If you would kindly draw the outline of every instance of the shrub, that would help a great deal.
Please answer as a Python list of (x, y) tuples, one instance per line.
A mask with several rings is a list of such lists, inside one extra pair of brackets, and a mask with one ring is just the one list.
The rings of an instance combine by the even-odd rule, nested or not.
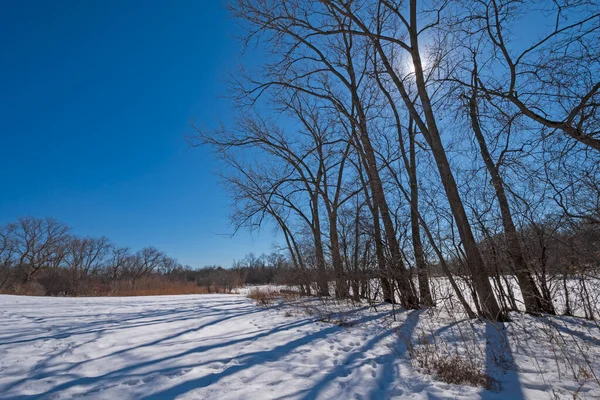
[(498, 389), (498, 383), (487, 374), (483, 366), (479, 360), (459, 354), (457, 350), (453, 350), (448, 346), (444, 346), (429, 339), (426, 335), (422, 335), (417, 343), (408, 343), (407, 347), (413, 366), (419, 369), (423, 373), (433, 376), (442, 381), (450, 384), (467, 385), (489, 389)]
[(254, 300), (259, 306), (266, 307), (270, 306), (275, 300), (278, 296), (278, 294), (272, 291), (255, 288), (248, 293), (247, 297)]
[(43, 285), (38, 282), (34, 281), (30, 281), (25, 283), (16, 285), (14, 287), (14, 292), (19, 295), (38, 296), (42, 296), (46, 295), (46, 291)]
[(109, 295), (114, 296), (135, 296), (158, 295), (169, 295), (192, 294), (196, 294), (207, 293), (206, 288), (200, 288), (195, 282), (175, 281), (166, 280), (156, 276), (147, 276), (136, 281), (135, 286), (130, 282), (124, 281), (120, 281), (115, 284)]
[(291, 302), (299, 299), (300, 298), (300, 294), (299, 292), (287, 289), (282, 289), (278, 291), (280, 295), (286, 302)]

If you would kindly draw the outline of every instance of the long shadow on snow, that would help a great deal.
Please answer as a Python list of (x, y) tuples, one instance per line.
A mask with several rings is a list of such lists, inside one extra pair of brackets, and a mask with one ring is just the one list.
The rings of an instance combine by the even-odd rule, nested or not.
[(504, 323), (493, 323), (486, 320), (486, 371), (489, 376), (498, 380), (501, 385), (499, 392), (488, 390), (484, 390), (480, 393), (481, 399), (490, 400), (499, 400), (503, 399), (520, 400), (525, 400), (516, 366), (506, 331), (506, 327)]
[[(53, 326), (47, 327), (53, 334), (41, 336), (36, 332), (31, 333), (35, 337), (9, 341), (11, 337), (23, 337), (24, 333), (10, 337), (3, 337), (2, 345), (15, 344), (22, 344), (40, 340), (59, 339), (64, 339), (68, 337), (88, 334), (93, 333), (103, 333), (133, 328), (149, 326), (166, 323), (175, 322), (180, 322), (188, 320), (208, 317), (216, 315), (231, 314), (240, 314), (240, 308), (230, 311), (218, 312), (222, 309), (203, 306), (198, 306), (192, 309), (180, 310), (162, 310), (153, 312), (139, 313), (134, 312), (121, 314), (117, 317), (111, 314), (111, 319), (103, 319), (97, 318), (106, 314), (86, 316), (89, 318), (96, 318), (97, 320), (93, 322), (82, 322), (78, 324), (71, 324), (59, 327)], [(251, 311), (256, 309), (251, 305), (241, 308), (241, 311)], [(204, 309), (209, 310), (208, 314), (199, 314), (198, 311)], [(152, 319), (152, 321), (131, 323), (133, 321), (138, 321), (144, 319)], [(131, 315), (135, 315), (135, 317), (128, 317)]]
[[(373, 337), (357, 350), (351, 353), (343, 362), (339, 364), (312, 387), (298, 392), (293, 395), (285, 397), (293, 397), (303, 394), (302, 399), (307, 400), (311, 400), (317, 398), (326, 387), (332, 383), (335, 379), (348, 376), (355, 370), (370, 362), (374, 362), (378, 365), (382, 366), (382, 371), (380, 377), (377, 381), (375, 390), (366, 397), (370, 399), (385, 399), (390, 388), (390, 383), (394, 381), (395, 377), (394, 370), (394, 364), (406, 351), (406, 347), (401, 341), (401, 337), (411, 337), (414, 330), (418, 322), (419, 316), (424, 310), (417, 310), (410, 313), (401, 327), (386, 329)], [(372, 359), (368, 359), (365, 353), (374, 348), (381, 342), (388, 338), (396, 335), (396, 341), (390, 343), (390, 353)], [(374, 318), (381, 318), (383, 315), (378, 315)]]
[[(223, 370), (217, 373), (212, 373), (196, 379), (186, 381), (169, 388), (153, 394), (144, 398), (144, 400), (164, 400), (173, 399), (190, 391), (199, 388), (206, 387), (215, 383), (226, 377), (251, 367), (267, 362), (272, 362), (292, 353), (297, 348), (311, 343), (314, 341), (327, 338), (331, 334), (344, 330), (344, 328), (337, 325), (333, 325), (326, 328), (291, 341), (287, 343), (268, 350), (259, 351), (232, 358), (238, 360), (238, 364), (227, 367)], [(378, 315), (360, 318), (349, 323), (356, 324), (367, 322), (382, 317), (379, 313)], [(303, 324), (311, 323), (315, 322), (314, 319), (304, 320)]]
[(600, 345), (600, 339), (587, 334), (587, 333), (574, 330), (564, 325), (562, 325), (555, 321), (549, 318), (546, 318), (546, 321), (551, 325), (558, 331), (570, 336), (574, 336), (590, 344), (595, 345)]
[[(98, 361), (103, 359), (107, 359), (147, 347), (159, 345), (170, 340), (172, 340), (187, 334), (194, 333), (220, 323), (228, 320), (260, 312), (263, 310), (257, 310), (255, 309), (244, 312), (234, 313), (225, 317), (213, 320), (199, 326), (191, 328), (145, 343), (132, 347), (122, 349), (109, 354), (92, 359), (66, 365), (63, 370), (56, 369), (40, 377), (48, 377), (62, 371), (73, 369), (81, 366), (92, 361)], [(38, 364), (37, 370), (47, 365), (48, 365), (51, 360), (59, 357), (63, 352), (51, 356), (47, 362)], [(192, 318), (186, 318), (184, 319), (178, 319), (177, 321), (187, 320)], [(101, 338), (101, 336), (94, 339), (97, 340)], [(72, 348), (65, 350), (65, 351), (72, 350)], [(216, 314), (217, 315), (221, 315), (224, 313)], [(207, 315), (212, 316), (213, 314)], [(208, 316), (203, 316), (204, 318)]]
[[(250, 308), (243, 312), (236, 312), (222, 318), (210, 321), (197, 327), (188, 329), (151, 342), (120, 350), (97, 358), (86, 360), (76, 363), (65, 363), (64, 368), (56, 368), (51, 371), (43, 371), (47, 366), (66, 352), (74, 349), (72, 347), (62, 350), (49, 356), (46, 360), (39, 362), (36, 366), (34, 375), (15, 381), (3, 388), (5, 392), (24, 383), (50, 377), (80, 366), (87, 363), (113, 357), (125, 353), (173, 339), (188, 333), (196, 332), (205, 328), (233, 318), (240, 317), (264, 311), (256, 308)], [(93, 341), (101, 339), (104, 333), (111, 330), (93, 330), (85, 332), (87, 334), (95, 334), (94, 338), (77, 346), (80, 347)], [(173, 321), (180, 321), (205, 318), (214, 315), (222, 315), (222, 312), (217, 314), (205, 314), (200, 317), (197, 315), (181, 319), (174, 318)], [(52, 336), (42, 337), (38, 340), (45, 340), (49, 338), (61, 339), (72, 335), (65, 336), (59, 334)], [(222, 344), (222, 346), (227, 346), (243, 340), (239, 340)], [(199, 352), (207, 350), (209, 346), (197, 348)], [(168, 357), (151, 362), (159, 362), (168, 359)], [(177, 355), (178, 356), (186, 354), (188, 352)], [(135, 326), (147, 326), (145, 324)], [(164, 321), (156, 323), (166, 323)], [(85, 334), (81, 332), (77, 334)], [(106, 375), (113, 375), (111, 373)]]
[[(106, 319), (100, 318), (106, 314), (94, 315), (89, 315), (85, 318), (96, 320), (92, 322), (84, 321), (77, 323), (73, 323), (73, 319), (69, 324), (60, 326), (53, 325), (41, 328), (48, 328), (53, 334), (38, 336), (39, 332), (32, 332), (31, 335), (37, 335), (30, 338), (23, 338), (28, 333), (22, 333), (8, 337), (3, 337), (2, 345), (15, 344), (23, 344), (40, 340), (57, 339), (63, 339), (67, 337), (99, 332), (105, 332), (145, 326), (149, 326), (158, 324), (184, 320), (194, 318), (198, 318), (198, 314), (194, 310), (189, 310), (171, 311), (166, 310), (149, 313), (126, 313), (117, 317), (112, 314), (110, 319)], [(128, 322), (152, 318), (153, 320), (147, 322), (133, 323)], [(18, 340), (9, 340), (17, 337), (22, 338)], [(189, 317), (182, 319), (182, 314)], [(135, 315), (135, 317), (127, 317), (130, 315)], [(163, 316), (166, 318), (158, 318)]]
[[(262, 312), (262, 310), (252, 309), (245, 312), (225, 313), (226, 314), (231, 314), (221, 318), (212, 320), (204, 324), (181, 331), (175, 333), (158, 339), (129, 348), (122, 349), (95, 359), (96, 361), (101, 359), (113, 357), (144, 348), (154, 346), (180, 337), (187, 334), (194, 333), (212, 326), (226, 321), (232, 319), (253, 314)], [(207, 316), (220, 315), (224, 313), (220, 313), (216, 314), (211, 314)], [(72, 364), (69, 368), (73, 368)], [(201, 317), (205, 319), (205, 316)], [(177, 321), (181, 321), (179, 318)], [(79, 364), (75, 364), (77, 367)]]
[[(72, 377), (72, 380), (56, 386), (45, 392), (31, 396), (14, 396), (6, 399), (14, 400), (50, 397), (63, 391), (75, 387), (101, 383), (105, 384), (114, 380), (134, 377), (137, 376), (147, 376), (151, 374), (165, 374), (177, 370), (196, 367), (217, 362), (231, 362), (235, 357), (228, 358), (217, 360), (211, 360), (205, 363), (195, 363), (191, 365), (179, 365), (174, 368), (161, 369), (144, 373), (139, 375), (130, 374), (130, 372), (146, 367), (155, 365), (167, 361), (173, 361), (181, 357), (194, 353), (209, 351), (215, 349), (220, 348), (247, 341), (251, 342), (260, 338), (268, 336), (272, 334), (309, 324), (314, 322), (314, 319), (308, 319), (280, 326), (262, 333), (241, 339), (232, 340), (224, 343), (217, 343), (213, 345), (201, 346), (173, 355), (168, 356), (157, 359), (153, 359), (116, 370), (103, 375), (91, 377), (83, 377), (70, 374), (63, 374), (62, 377)], [(27, 381), (40, 379), (45, 377), (37, 374), (5, 388), (6, 391)], [(255, 353), (251, 353), (242, 357), (245, 359), (251, 357), (259, 357), (259, 354), (265, 354), (264, 361), (269, 361), (269, 357), (266, 353), (271, 353), (271, 351), (263, 351)], [(171, 398), (167, 395), (161, 395), (158, 399), (167, 398)], [(72, 364), (69, 364), (68, 369), (72, 369)], [(57, 374), (53, 370), (52, 375)], [(302, 344), (298, 342), (298, 346)]]
[(407, 352), (406, 343), (402, 342), (403, 338), (410, 340), (419, 321), (419, 317), (426, 310), (415, 310), (408, 315), (403, 325), (396, 331), (397, 335), (397, 340), (391, 352), (386, 355), (378, 357), (376, 363), (384, 366), (378, 382), (377, 388), (370, 394), (369, 398), (375, 399), (378, 398), (389, 398), (388, 393), (390, 389), (390, 385), (395, 379), (394, 363), (399, 357), (403, 357)]

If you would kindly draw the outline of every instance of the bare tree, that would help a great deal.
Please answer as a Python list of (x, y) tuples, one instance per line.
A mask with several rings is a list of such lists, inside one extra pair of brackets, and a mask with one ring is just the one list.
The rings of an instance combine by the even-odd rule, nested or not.
[(13, 271), (14, 257), (16, 249), (15, 236), (16, 225), (6, 225), (4, 226), (0, 226), (0, 289), (4, 288), (10, 280)]
[(527, 265), (523, 254), (505, 190), (505, 183), (500, 173), (499, 166), (492, 158), (480, 123), (478, 74), (477, 64), (475, 62), (472, 74), (472, 89), (467, 101), (471, 126), (479, 146), (482, 158), (492, 181), (500, 211), (509, 253), (513, 263), (518, 281), (523, 297), (526, 310), (533, 313), (542, 312), (554, 314), (553, 306), (544, 301)]
[[(408, 113), (425, 139), (435, 159), (436, 165), (465, 250), (467, 263), (474, 283), (484, 316), (493, 320), (500, 320), (505, 317), (494, 296), (483, 259), (480, 253), (470, 224), (442, 141), (435, 111), (427, 85), (427, 78), (421, 55), (420, 38), (426, 32), (439, 24), (439, 17), (446, 3), (442, 3), (438, 9), (420, 16), (426, 19), (429, 14), (431, 23), (419, 26), (419, 9), (417, 0), (410, 0), (408, 6), (408, 17), (403, 16), (401, 2), (380, 0), (375, 11), (369, 9), (365, 12), (353, 3), (330, 1), (325, 2), (332, 11), (351, 19), (355, 27), (352, 34), (360, 34), (371, 39), (382, 65), (401, 97)], [(417, 93), (418, 103), (410, 96), (406, 81), (399, 76), (395, 61), (399, 56), (393, 51), (397, 47), (409, 57), (414, 73), (414, 81)], [(391, 37), (386, 34), (389, 30), (393, 32), (402, 29), (400, 36)], [(382, 23), (391, 20), (386, 27)]]
[(57, 265), (62, 261), (67, 240), (69, 228), (65, 225), (51, 218), (40, 219), (31, 217), (23, 217), (10, 229), (14, 229), (15, 243), (16, 267), (23, 275), (23, 283), (27, 282), (42, 269)]
[(403, 305), (408, 308), (418, 307), (418, 300), (409, 281), (402, 258), (395, 230), (379, 175), (372, 143), (368, 130), (369, 116), (364, 97), (372, 93), (368, 87), (363, 86), (368, 70), (364, 61), (368, 59), (363, 50), (361, 59), (362, 45), (355, 44), (355, 36), (345, 33), (346, 18), (333, 13), (324, 24), (331, 24), (339, 35), (329, 36), (313, 25), (323, 15), (317, 3), (307, 3), (295, 2), (289, 3), (254, 1), (238, 1), (232, 5), (233, 14), (251, 24), (248, 40), (262, 33), (279, 49), (275, 55), (277, 59), (266, 68), (267, 75), (264, 83), (249, 77), (247, 85), (241, 84), (241, 91), (247, 97), (255, 98), (268, 90), (290, 89), (294, 92), (304, 93), (324, 101), (347, 120), (349, 126), (348, 133), (353, 136), (347, 139), (353, 141), (365, 163), (369, 183), (372, 187), (373, 201), (379, 209), (388, 245), (391, 251), (391, 262)]
[[(560, 0), (523, 2), (515, 0), (478, 0), (470, 5), (470, 20), (476, 24), (469, 32), (480, 32), (490, 44), (491, 51), (479, 53), (483, 59), (478, 64), (486, 66), (487, 72), (482, 71), (478, 76), (480, 88), (491, 96), (508, 101), (524, 115), (549, 130), (562, 132), (571, 138), (588, 147), (600, 151), (600, 125), (598, 117), (600, 110), (600, 31), (597, 26), (600, 15), (600, 6), (597, 2)], [(521, 39), (518, 47), (513, 45), (516, 40), (511, 38), (509, 33), (521, 17), (535, 12), (536, 17), (546, 16), (549, 28), (539, 37), (530, 38), (525, 45)]]
[(102, 237), (94, 238), (92, 237), (72, 237), (68, 242), (68, 248), (65, 260), (66, 265), (71, 271), (73, 281), (81, 281), (88, 277), (107, 265), (109, 253), (111, 249), (111, 245), (107, 237)]
[(112, 246), (110, 250), (110, 258), (107, 263), (106, 271), (107, 271), (108, 278), (112, 286), (114, 286), (115, 282), (119, 280), (125, 271), (126, 266), (128, 265), (132, 257), (128, 248), (124, 247)]
[(137, 252), (129, 261), (128, 265), (127, 265), (133, 289), (135, 289), (138, 280), (156, 270), (160, 267), (161, 260), (166, 256), (156, 248), (149, 246), (151, 247), (146, 247)]

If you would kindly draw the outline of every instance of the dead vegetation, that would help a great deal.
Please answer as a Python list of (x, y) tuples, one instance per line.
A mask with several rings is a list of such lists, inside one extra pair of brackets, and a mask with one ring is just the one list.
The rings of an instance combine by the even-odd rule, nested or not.
[[(94, 295), (119, 296), (137, 296), (160, 295), (174, 295), (197, 294), (226, 294), (231, 292), (224, 286), (215, 285), (211, 286), (200, 286), (195, 282), (170, 281), (162, 279), (159, 277), (150, 276), (137, 282), (134, 288), (129, 282), (119, 282), (107, 291), (98, 292)], [(105, 290), (108, 288), (102, 288)]]
[[(120, 281), (112, 284), (104, 282), (91, 281), (84, 284), (79, 284), (75, 293), (57, 291), (51, 293), (55, 296), (72, 296), (79, 297), (102, 296), (114, 297), (121, 296), (145, 296), (168, 295), (216, 294), (237, 294), (238, 292), (229, 288), (228, 286), (220, 285), (199, 286), (196, 282), (192, 281), (168, 280), (163, 277), (151, 275), (135, 281), (135, 285), (130, 281)], [(48, 295), (48, 287), (36, 281), (31, 281), (24, 284), (14, 285), (9, 293), (18, 295), (39, 296), (44, 296)]]
[(276, 299), (280, 297), (280, 294), (274, 291), (266, 289), (255, 288), (251, 289), (247, 296), (249, 298), (255, 301), (257, 305), (261, 306), (266, 308), (272, 305), (276, 300)]
[(439, 380), (450, 384), (467, 385), (494, 390), (499, 389), (498, 383), (488, 375), (482, 362), (475, 357), (471, 356), (471, 352), (467, 351), (461, 354), (457, 348), (451, 346), (438, 337), (433, 337), (423, 333), (415, 340), (404, 338), (408, 352), (412, 365), (423, 373), (433, 376)]

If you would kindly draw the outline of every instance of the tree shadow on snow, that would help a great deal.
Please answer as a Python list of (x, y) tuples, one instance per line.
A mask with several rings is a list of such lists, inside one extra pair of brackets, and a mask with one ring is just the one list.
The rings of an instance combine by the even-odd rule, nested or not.
[[(26, 376), (1, 387), (0, 391), (5, 392), (29, 383), (48, 378), (68, 378), (66, 382), (53, 387), (44, 392), (32, 396), (20, 395), (9, 397), (0, 397), (8, 399), (43, 398), (51, 397), (71, 388), (95, 384), (105, 384), (111, 381), (130, 377), (128, 374), (142, 368), (181, 357), (194, 352), (199, 352), (248, 340), (253, 340), (253, 337), (234, 340), (209, 346), (200, 346), (178, 354), (150, 360), (127, 366), (99, 376), (88, 377), (69, 372), (88, 363), (103, 360), (108, 363), (136, 350), (159, 345), (164, 342), (171, 341), (184, 335), (197, 332), (224, 321), (265, 311), (256, 307), (243, 305), (234, 310), (225, 312), (217, 312), (209, 307), (200, 307), (211, 311), (203, 314), (198, 312), (198, 307), (185, 310), (173, 310), (169, 313), (164, 310), (153, 312), (147, 312), (137, 313), (137, 317), (132, 317), (131, 313), (123, 313), (114, 315), (108, 320), (94, 322), (90, 324), (72, 323), (70, 327), (66, 325), (57, 326), (47, 335), (24, 339), (20, 341), (1, 342), (4, 344), (15, 344), (32, 342), (36, 341), (43, 342), (53, 339), (65, 339), (72, 336), (93, 334), (92, 338), (66, 348), (59, 348), (37, 363), (33, 369)], [(63, 355), (92, 342), (101, 340), (107, 332), (129, 328), (150, 327), (154, 325), (185, 321), (196, 320), (199, 324), (191, 328), (177, 331), (169, 335), (133, 346), (124, 348), (105, 355), (77, 362), (56, 363)], [(168, 374), (173, 372), (171, 368), (165, 370), (151, 371), (150, 373)], [(99, 329), (99, 327), (108, 323), (116, 325), (112, 328)], [(204, 323), (200, 323), (205, 319), (219, 315), (222, 318), (212, 319)], [(137, 323), (141, 319), (148, 320), (143, 323)], [(146, 372), (138, 375), (142, 376), (150, 374)], [(179, 370), (183, 367), (179, 366), (174, 370)], [(168, 313), (171, 317), (165, 318)]]
[[(382, 399), (402, 393), (391, 388), (391, 384), (395, 381), (398, 374), (396, 368), (397, 360), (405, 355), (406, 347), (401, 338), (411, 337), (418, 322), (419, 316), (424, 310), (416, 310), (409, 314), (401, 327), (382, 329), (377, 335), (373, 336), (360, 347), (355, 347), (344, 360), (336, 365), (317, 382), (310, 387), (280, 398), (300, 398), (304, 400), (311, 400), (320, 397), (332, 385), (341, 384), (345, 393), (353, 393), (353, 388), (361, 384), (362, 380), (350, 380), (343, 382), (345, 378), (367, 365), (373, 366), (371, 373), (367, 378), (377, 378), (373, 389), (366, 399)], [(366, 353), (375, 348), (386, 340), (391, 339), (387, 344), (389, 351), (385, 354), (370, 359)], [(376, 315), (367, 319), (378, 319), (384, 317), (381, 312)], [(378, 374), (376, 368), (380, 369)], [(383, 314), (391, 314), (387, 312)]]
[(494, 379), (499, 386), (489, 390), (483, 390), (480, 394), (482, 399), (489, 400), (499, 400), (503, 399), (520, 400), (525, 399), (522, 389), (517, 368), (512, 352), (504, 323), (494, 323), (486, 321), (485, 337), (486, 339), (486, 361), (485, 365), (487, 375)]
[[(92, 359), (74, 362), (58, 362), (64, 353), (73, 349), (60, 349), (38, 363), (28, 375), (0, 388), (3, 392), (22, 387), (37, 380), (61, 377), (61, 383), (33, 396), (19, 395), (4, 398), (14, 400), (30, 398), (50, 398), (71, 389), (83, 390), (114, 387), (126, 380), (139, 380), (143, 382), (154, 377), (175, 375), (182, 370), (214, 365), (222, 366), (203, 376), (182, 381), (144, 397), (148, 400), (167, 400), (176, 398), (189, 392), (215, 384), (226, 378), (258, 365), (280, 360), (297, 351), (299, 347), (323, 340), (346, 329), (336, 324), (322, 325), (312, 332), (298, 332), (298, 328), (315, 323), (319, 317), (305, 318), (250, 332), (237, 331), (231, 336), (218, 335), (216, 343), (202, 344), (206, 337), (191, 336), (201, 343), (173, 353), (161, 354), (160, 349), (151, 359), (136, 351), (158, 346), (173, 344), (174, 340), (184, 341), (183, 335), (194, 334), (218, 324), (267, 311), (242, 302), (228, 301), (207, 306), (184, 304), (180, 310), (160, 310), (153, 312), (111, 314), (88, 325), (61, 325), (47, 335), (35, 337), (11, 338), (14, 345), (36, 340), (58, 339), (75, 335), (94, 334), (76, 346), (81, 347), (91, 342), (100, 340), (109, 331), (140, 327), (151, 329), (156, 325), (191, 320), (198, 322), (158, 337), (116, 350)], [(411, 338), (424, 310), (408, 312), (405, 320), (399, 328), (383, 328), (375, 335), (370, 336), (359, 346), (353, 347), (343, 359), (329, 369), (307, 388), (286, 396), (307, 400), (328, 396), (327, 391), (335, 384), (342, 385), (342, 393), (362, 392), (357, 386), (367, 381), (371, 389), (366, 399), (384, 399), (394, 396), (403, 396), (403, 390), (394, 384), (403, 380), (398, 368), (407, 351), (403, 338)], [(501, 392), (484, 390), (480, 392), (481, 399), (524, 399), (516, 367), (509, 344), (504, 324), (486, 323), (486, 372), (502, 384)], [(255, 341), (267, 339), (273, 335), (292, 330), (301, 334), (271, 348), (243, 353), (239, 351), (227, 353), (225, 349), (231, 346), (248, 345)], [(93, 376), (72, 372), (88, 363), (101, 361), (107, 363), (122, 359), (133, 360), (137, 355), (139, 359), (104, 374)], [(349, 325), (380, 321), (392, 312), (376, 312), (363, 315), (355, 310), (337, 314)], [(226, 356), (199, 362), (188, 356), (222, 349)], [(388, 345), (385, 354), (369, 357), (368, 353), (384, 342)], [(344, 379), (352, 374), (363, 374), (367, 371), (367, 376), (354, 375), (351, 379)], [(436, 398), (434, 393), (425, 393), (432, 399)], [(420, 389), (427, 391), (426, 383)]]

